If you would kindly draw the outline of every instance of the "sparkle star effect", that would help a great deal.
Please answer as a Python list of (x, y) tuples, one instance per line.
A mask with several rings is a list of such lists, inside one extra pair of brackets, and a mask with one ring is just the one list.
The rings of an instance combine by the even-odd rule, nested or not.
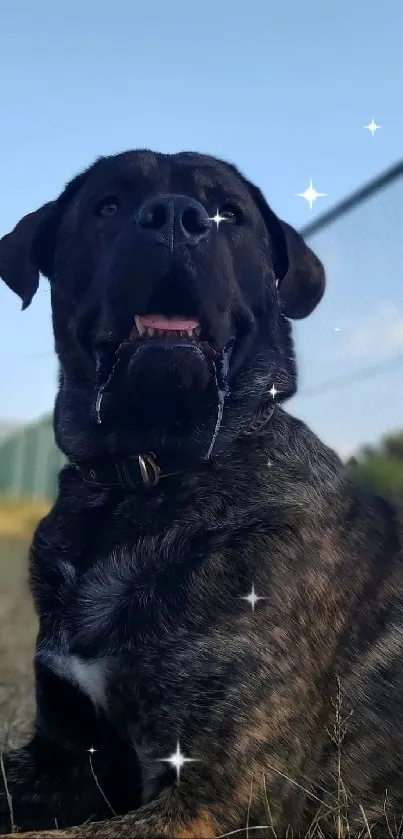
[(243, 599), (247, 601), (251, 606), (253, 612), (254, 612), (256, 603), (260, 600), (268, 599), (266, 597), (258, 596), (255, 591), (254, 584), (252, 584), (252, 588), (250, 593), (246, 596), (242, 596), (241, 599)]
[(227, 221), (228, 219), (220, 215), (218, 208), (214, 217), (209, 217), (209, 219), (217, 224), (217, 230), (218, 228), (220, 223), (223, 222)]
[(280, 391), (277, 390), (274, 384), (273, 383), (271, 390), (270, 388), (269, 392), (272, 396), (273, 400), (275, 398), (276, 394), (280, 392)]
[(186, 757), (181, 753), (179, 740), (178, 739), (177, 744), (176, 752), (167, 758), (159, 759), (162, 763), (163, 762), (169, 763), (172, 767), (176, 769), (177, 777), (177, 781), (180, 782), (180, 774), (181, 770), (185, 764), (190, 762), (194, 762), (197, 760), (190, 758)]
[(89, 751), (90, 755), (93, 755), (95, 753), (96, 753), (97, 750), (92, 747), (88, 749), (88, 753)]
[(309, 204), (310, 210), (312, 210), (312, 206), (315, 200), (319, 197), (324, 197), (328, 194), (317, 192), (312, 183), (312, 179), (310, 179), (309, 186), (305, 191), (306, 192), (296, 194), (297, 197), (301, 197), (305, 199)]
[(376, 123), (373, 117), (370, 123), (364, 127), (371, 132), (371, 133), (373, 137), (375, 133), (381, 126), (376, 124)]

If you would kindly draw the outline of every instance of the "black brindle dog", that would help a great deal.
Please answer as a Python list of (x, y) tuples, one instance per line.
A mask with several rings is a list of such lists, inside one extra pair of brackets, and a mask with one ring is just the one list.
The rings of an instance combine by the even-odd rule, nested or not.
[(0, 243), (0, 276), (29, 306), (41, 272), (50, 279), (55, 344), (61, 368), (54, 423), (57, 442), (70, 461), (60, 475), (58, 501), (36, 529), (30, 557), (30, 584), (40, 622), (35, 659), (37, 712), (32, 742), (5, 757), (0, 804), (1, 831), (60, 829), (65, 837), (214, 837), (230, 831), (271, 823), (278, 837), (288, 829), (338, 834), (349, 824), (353, 836), (368, 822), (373, 836), (386, 834), (387, 823), (403, 815), (403, 579), (402, 523), (392, 505), (351, 485), (337, 456), (280, 405), (296, 391), (296, 367), (289, 319), (309, 316), (324, 294), (324, 271), (319, 261), (294, 230), (275, 216), (259, 191), (231, 165), (193, 153), (170, 155), (134, 151), (99, 160), (67, 186), (59, 198), (24, 218)]

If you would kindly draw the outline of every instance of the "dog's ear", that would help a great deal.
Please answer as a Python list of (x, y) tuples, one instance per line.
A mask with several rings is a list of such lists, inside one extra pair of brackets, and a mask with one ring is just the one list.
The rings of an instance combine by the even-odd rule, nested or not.
[(296, 230), (287, 223), (279, 219), (271, 212), (273, 217), (273, 221), (279, 228), (277, 242), (274, 236), (275, 248), (275, 268), (278, 281), (278, 291), (279, 299), (282, 310), (287, 317), (294, 319), (303, 319), (312, 313), (323, 297), (326, 279), (323, 265)]
[(274, 249), (273, 258), (278, 287), (279, 300), (282, 310), (287, 317), (294, 319), (302, 319), (312, 313), (322, 298), (325, 290), (325, 272), (322, 264), (297, 231), (287, 223), (279, 219), (271, 209), (260, 190), (250, 182), (246, 181), (249, 190), (266, 224)]
[(46, 274), (46, 269), (40, 258), (40, 250), (37, 246), (39, 234), (44, 243), (46, 239), (46, 250), (51, 245), (46, 234), (48, 225), (52, 218), (56, 202), (52, 201), (44, 205), (37, 210), (23, 217), (17, 224), (14, 230), (0, 239), (0, 276), (11, 290), (21, 297), (23, 310), (28, 307), (38, 288), (40, 271)]
[(10, 288), (22, 298), (23, 310), (29, 306), (39, 286), (39, 277), (40, 273), (49, 278), (53, 278), (55, 255), (59, 225), (64, 211), (81, 187), (89, 174), (104, 158), (99, 158), (88, 169), (74, 177), (65, 187), (60, 196), (55, 200), (47, 203), (34, 212), (23, 217), (14, 230), (0, 239), (0, 276)]

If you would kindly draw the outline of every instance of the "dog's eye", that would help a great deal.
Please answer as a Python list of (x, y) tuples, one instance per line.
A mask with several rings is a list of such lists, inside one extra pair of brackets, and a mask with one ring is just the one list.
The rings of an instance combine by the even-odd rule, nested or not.
[(240, 222), (242, 220), (241, 213), (238, 208), (233, 205), (225, 204), (219, 211), (220, 216), (227, 221), (231, 222), (235, 224)]
[(95, 209), (96, 214), (105, 217), (109, 217), (113, 215), (118, 211), (119, 207), (119, 200), (112, 196), (110, 196), (100, 202)]

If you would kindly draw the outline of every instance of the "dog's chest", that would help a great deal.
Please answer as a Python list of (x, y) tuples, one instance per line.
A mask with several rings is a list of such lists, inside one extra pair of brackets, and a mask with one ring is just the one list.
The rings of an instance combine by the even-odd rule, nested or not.
[[(141, 601), (141, 595), (136, 589), (136, 571), (128, 556), (112, 553), (81, 573), (66, 561), (58, 563), (58, 577), (53, 593), (56, 607), (53, 611), (52, 624), (48, 631), (44, 620), (45, 630), (40, 634), (37, 650), (37, 659), (62, 678), (78, 686), (96, 705), (106, 709), (108, 676), (111, 664), (116, 659), (128, 629), (128, 622), (135, 613), (137, 601)], [(130, 638), (135, 641), (136, 621), (131, 620)]]
[(108, 704), (107, 699), (108, 667), (108, 661), (104, 658), (87, 659), (70, 653), (66, 646), (62, 649), (57, 646), (52, 647), (48, 645), (41, 644), (37, 650), (37, 661), (49, 668), (62, 679), (74, 684), (91, 700), (95, 707), (107, 711)]
[(41, 617), (41, 629), (38, 640), (36, 657), (40, 664), (49, 668), (62, 679), (76, 685), (98, 707), (108, 713), (109, 695), (114, 681), (120, 679), (129, 662), (131, 689), (136, 690), (136, 677), (143, 679), (145, 670), (150, 671), (150, 660), (159, 655), (169, 629), (169, 615), (174, 614), (164, 572), (157, 574), (154, 567), (152, 572), (136, 560), (134, 552), (122, 549), (97, 560), (82, 572), (64, 559), (57, 566), (57, 580), (53, 582), (51, 617), (48, 624), (45, 613)]

